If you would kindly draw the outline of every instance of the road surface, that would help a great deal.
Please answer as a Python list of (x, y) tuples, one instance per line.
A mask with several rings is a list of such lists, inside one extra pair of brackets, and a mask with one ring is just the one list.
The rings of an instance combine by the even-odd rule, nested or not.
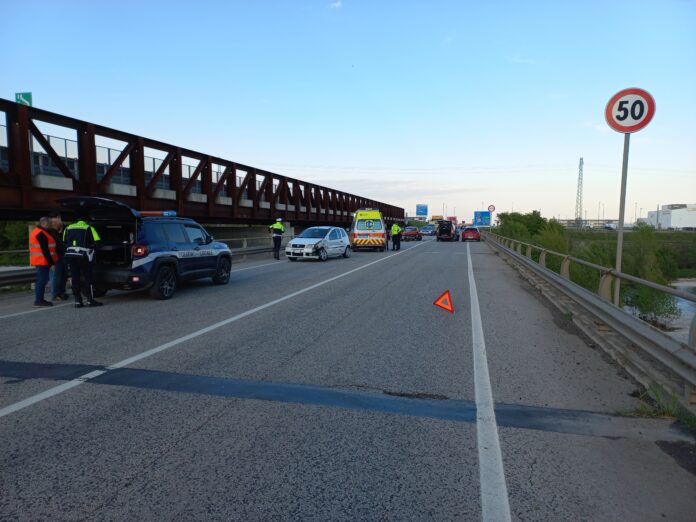
[[(169, 301), (154, 301), (143, 293), (113, 293), (104, 298), (105, 307), (77, 310), (68, 305), (34, 311), (28, 293), (0, 295), (0, 441), (0, 520), (265, 520), (693, 520), (696, 512), (696, 477), (678, 452), (693, 451), (693, 440), (666, 420), (626, 418), (614, 413), (637, 408), (636, 384), (584, 339), (484, 243), (446, 243), (428, 240), (404, 244), (400, 252), (364, 252), (322, 263), (262, 260), (235, 265), (229, 285), (216, 287), (205, 280), (186, 285)], [(432, 303), (444, 290), (451, 290), (455, 314), (436, 308)]]

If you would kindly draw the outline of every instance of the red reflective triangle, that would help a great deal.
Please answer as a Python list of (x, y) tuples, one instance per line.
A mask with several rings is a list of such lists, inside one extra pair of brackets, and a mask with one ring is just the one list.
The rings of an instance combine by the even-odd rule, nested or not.
[(454, 313), (454, 309), (452, 303), (451, 295), (449, 290), (446, 290), (441, 296), (437, 298), (433, 304), (451, 313)]

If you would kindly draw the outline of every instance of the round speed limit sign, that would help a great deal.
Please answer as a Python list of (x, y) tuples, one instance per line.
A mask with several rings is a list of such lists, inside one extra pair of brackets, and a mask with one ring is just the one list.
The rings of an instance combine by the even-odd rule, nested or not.
[(653, 98), (647, 91), (636, 88), (629, 88), (621, 91), (614, 95), (609, 101), (605, 110), (605, 117), (608, 124), (611, 128), (618, 132), (625, 133), (631, 133), (639, 131), (647, 125), (653, 117), (655, 112), (655, 103)]

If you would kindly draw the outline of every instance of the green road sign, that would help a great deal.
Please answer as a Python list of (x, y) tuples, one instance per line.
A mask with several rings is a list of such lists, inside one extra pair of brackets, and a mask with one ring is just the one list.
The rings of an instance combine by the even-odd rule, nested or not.
[(16, 99), (16, 103), (25, 105), (30, 106), (32, 106), (32, 93), (30, 92), (25, 92), (21, 93), (16, 93), (15, 98)]

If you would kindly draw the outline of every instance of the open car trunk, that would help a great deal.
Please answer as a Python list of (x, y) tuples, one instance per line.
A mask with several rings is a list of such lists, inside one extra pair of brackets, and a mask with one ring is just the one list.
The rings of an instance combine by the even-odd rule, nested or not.
[(136, 240), (138, 232), (137, 228), (140, 222), (138, 213), (126, 205), (106, 198), (90, 197), (75, 197), (58, 200), (64, 209), (74, 214), (73, 219), (83, 218), (87, 220), (97, 231), (101, 239), (96, 251), (96, 265), (109, 265), (126, 266), (131, 264), (131, 248)]
[(131, 262), (131, 248), (137, 235), (136, 225), (136, 221), (130, 224), (106, 224), (92, 223), (99, 234), (101, 239), (96, 250), (96, 263), (99, 265), (107, 265), (128, 266)]

